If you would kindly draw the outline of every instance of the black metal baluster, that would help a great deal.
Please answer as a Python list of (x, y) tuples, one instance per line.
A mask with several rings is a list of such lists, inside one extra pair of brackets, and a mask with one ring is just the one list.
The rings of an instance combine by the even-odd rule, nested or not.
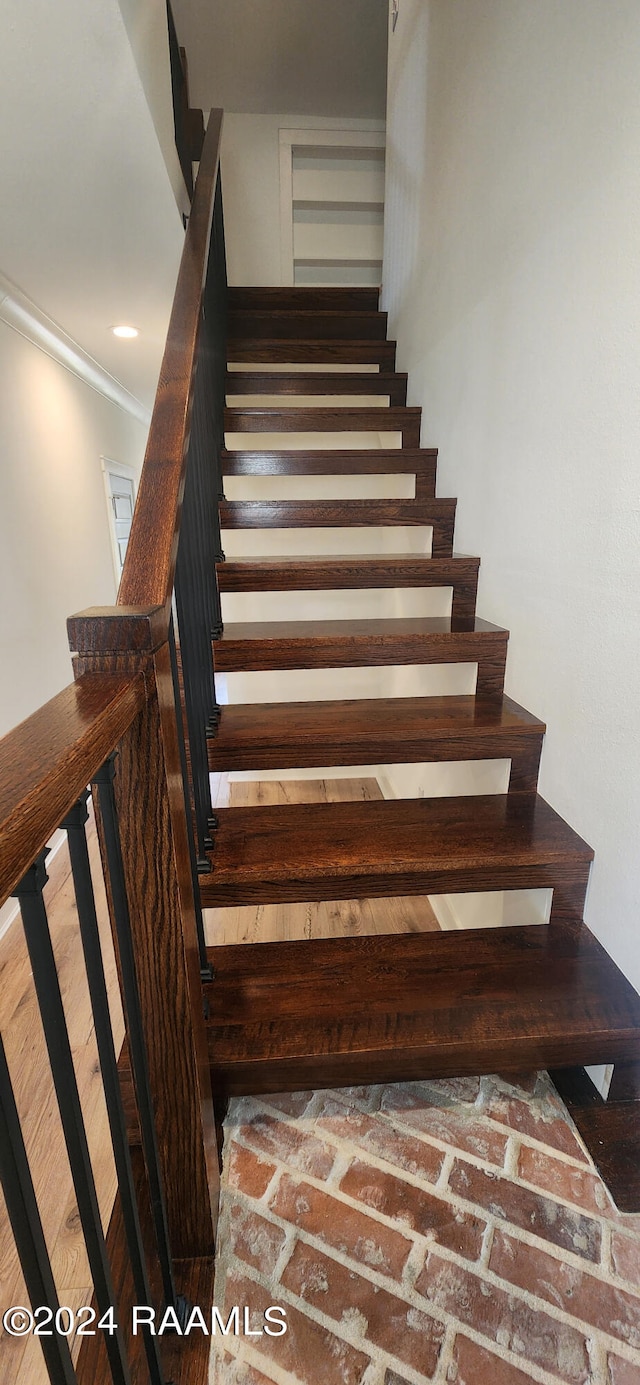
[(206, 734), (212, 708), (207, 698), (207, 659), (211, 664), (211, 646), (198, 571), (194, 571), (193, 554), (195, 536), (191, 522), (191, 493), (193, 478), (189, 476), (183, 502), (183, 515), (176, 571), (175, 593), (179, 632), (185, 708), (187, 721), (191, 767), (191, 777), (198, 841), (198, 870), (207, 874), (211, 867), (206, 853), (214, 848), (211, 831), (212, 810)]
[(223, 634), (222, 611), (215, 563), (223, 561), (218, 505), (222, 494), (221, 450), (224, 444), (224, 419), (226, 360), (226, 271), (220, 182), (218, 177), (197, 350), (197, 361), (176, 574), (175, 592), (191, 770), (191, 789), (196, 824), (197, 846), (196, 861), (198, 873), (210, 872), (209, 854), (213, 847), (212, 832), (217, 824), (211, 801), (207, 739), (215, 734), (220, 715), (216, 694), (211, 641)]
[(202, 910), (197, 874), (197, 864), (191, 812), (188, 790), (187, 764), (178, 669), (173, 620), (169, 623), (169, 645), (176, 712), (181, 770), (184, 793), (191, 873), (192, 879), (201, 976), (202, 981), (211, 981), (213, 977), (213, 969), (207, 958), (206, 943)]
[(174, 1277), (153, 1107), (130, 922), (119, 828), (113, 787), (115, 754), (112, 754), (93, 778), (97, 786), (119, 956), (130, 1059), (136, 1094), (160, 1268), (166, 1305), (173, 1308), (181, 1324), (186, 1322), (190, 1309), (184, 1297), (177, 1294)]
[[(33, 1309), (46, 1305), (55, 1313), (60, 1305), (44, 1235), (2, 1038), (0, 1037), (0, 1173), (6, 1206), (19, 1256), (28, 1296)], [(52, 1335), (39, 1337), (51, 1385), (77, 1385), (77, 1377), (73, 1366), (67, 1338), (54, 1331)]]
[[(48, 878), (45, 867), (46, 850), (41, 853), (14, 892), (19, 901), (35, 986), (77, 1201), (80, 1218), (100, 1316), (107, 1314), (110, 1308), (117, 1314), (117, 1306), (106, 1248), (84, 1122), (44, 900), (42, 892)], [(105, 1344), (114, 1385), (130, 1385), (130, 1373), (121, 1329), (118, 1324), (113, 1333), (105, 1331)]]
[[(88, 816), (88, 789), (60, 825), (67, 833), (77, 909), (106, 1105), (111, 1135), (124, 1226), (137, 1302), (150, 1305), (152, 1301), (135, 1190), (111, 1019), (85, 829)], [(145, 1325), (143, 1335), (151, 1385), (165, 1385), (157, 1339)]]

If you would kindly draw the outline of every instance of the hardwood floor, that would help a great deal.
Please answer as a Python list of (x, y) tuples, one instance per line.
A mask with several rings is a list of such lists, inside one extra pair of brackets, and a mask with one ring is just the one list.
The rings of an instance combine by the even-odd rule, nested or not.
[[(409, 897), (382, 898), (253, 905), (204, 910), (207, 946), (361, 936), (380, 934), (438, 931), (440, 926), (427, 898)], [(229, 782), (229, 774), (212, 775), (215, 787), (215, 808), (242, 807), (380, 800), (383, 796), (376, 778), (344, 778), (312, 780), (274, 780)]]
[[(17, 918), (0, 942), (0, 1022), (45, 1233), (61, 1303), (75, 1310), (91, 1302), (92, 1284), (75, 1199), (21, 923)], [(45, 896), (104, 1229), (106, 1233), (117, 1186), (73, 893), (66, 841), (52, 859)], [(3, 1385), (37, 1385), (48, 1380), (39, 1343), (35, 1338), (11, 1338), (0, 1328), (0, 1379)], [(116, 1043), (119, 1048), (124, 1031), (96, 834), (92, 824), (89, 836), (89, 848)], [(3, 1313), (7, 1307), (28, 1302), (4, 1201), (0, 1192), (0, 1301)], [(77, 1356), (76, 1344), (72, 1344), (72, 1356)]]

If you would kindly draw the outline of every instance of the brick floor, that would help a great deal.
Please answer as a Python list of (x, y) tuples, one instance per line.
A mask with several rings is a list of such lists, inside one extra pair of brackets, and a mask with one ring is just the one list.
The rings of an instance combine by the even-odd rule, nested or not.
[[(640, 1218), (619, 1215), (545, 1074), (522, 1073), (516, 1081), (505, 1076), (245, 1098), (232, 1102), (226, 1122), (216, 1301), (228, 1334), (214, 1337), (211, 1385), (526, 1385), (640, 1385)], [(281, 1334), (282, 1313), (284, 1309), (288, 1330)], [(239, 1305), (238, 1323), (228, 1316)]]

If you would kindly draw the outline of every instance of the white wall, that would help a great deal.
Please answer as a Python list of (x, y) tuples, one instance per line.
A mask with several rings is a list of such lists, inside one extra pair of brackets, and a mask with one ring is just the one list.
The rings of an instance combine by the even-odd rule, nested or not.
[(140, 468), (146, 440), (145, 426), (0, 321), (0, 447), (2, 456), (0, 507), (0, 644), (3, 671), (0, 698), (0, 736), (73, 680), (66, 630), (66, 617), (87, 605), (113, 603), (116, 587), (109, 533), (108, 518), (100, 455)]
[[(145, 448), (147, 409), (153, 402), (184, 234), (154, 121), (168, 129), (171, 98), (166, 34), (162, 31), (163, 0), (105, 0), (96, 8), (79, 1), (7, 0), (0, 57), (0, 602), (0, 735), (72, 680), (65, 624), (68, 615), (88, 604), (113, 601), (115, 587), (100, 455), (138, 468)], [(108, 328), (124, 320), (141, 329), (136, 342), (117, 341)], [(153, 79), (148, 63), (159, 63)]]
[[(0, 271), (144, 404), (152, 407), (184, 235), (182, 223), (118, 0), (89, 4), (82, 0), (28, 0), (3, 0), (0, 51)], [(133, 323), (141, 332), (136, 342), (119, 342), (108, 329), (121, 322)], [(129, 6), (151, 4), (153, 0), (129, 0)]]
[(233, 0), (228, 6), (206, 0), (171, 0), (179, 40), (188, 52), (190, 90), (193, 103), (205, 109), (218, 106), (229, 110), (262, 113), (286, 110), (331, 116), (337, 111), (358, 119), (383, 117), (385, 102), (387, 0), (301, 0)]
[(284, 128), (302, 129), (367, 130), (384, 129), (384, 122), (375, 120), (281, 115), (259, 115), (225, 112), (221, 160), (229, 283), (236, 285), (281, 285), (279, 129)]
[(639, 864), (640, 505), (638, 499), (640, 435), (640, 258), (638, 232), (640, 221), (640, 9), (635, 0), (493, 0), (490, 6), (475, 0), (403, 0), (396, 32), (390, 39), (384, 299), (399, 346), (399, 367), (410, 371), (409, 402), (424, 407), (423, 443), (440, 446), (440, 494), (458, 494), (457, 548), (482, 555), (478, 612), (511, 630), (506, 691), (549, 723), (540, 783), (541, 792), (597, 850), (586, 910), (587, 921), (635, 984), (640, 987)]
[(175, 141), (175, 135), (166, 0), (118, 0), (167, 171), (180, 213), (189, 213), (189, 199), (181, 169)]

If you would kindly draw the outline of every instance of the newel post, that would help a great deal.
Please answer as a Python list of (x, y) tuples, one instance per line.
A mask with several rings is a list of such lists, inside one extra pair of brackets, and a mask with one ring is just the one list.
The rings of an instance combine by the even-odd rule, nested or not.
[(175, 1260), (210, 1256), (213, 1252), (219, 1181), (215, 1125), (211, 1089), (188, 834), (168, 636), (170, 612), (163, 608), (92, 608), (70, 618), (68, 628), (76, 678), (87, 672), (143, 672), (147, 692), (146, 703), (117, 748), (114, 787), (120, 830), (125, 881), (166, 1204), (170, 1244)]

